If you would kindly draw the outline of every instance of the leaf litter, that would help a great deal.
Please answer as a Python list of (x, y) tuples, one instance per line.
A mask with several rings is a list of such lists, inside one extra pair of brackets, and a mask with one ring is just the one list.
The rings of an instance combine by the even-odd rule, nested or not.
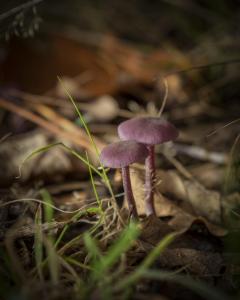
[[(225, 257), (223, 240), (239, 227), (237, 209), (239, 205), (237, 140), (232, 152), (226, 180), (224, 176), (224, 169), (229, 161), (230, 148), (225, 145), (234, 142), (233, 138), (238, 129), (223, 128), (226, 134), (220, 138), (216, 134), (212, 141), (204, 141), (205, 129), (225, 122), (223, 109), (214, 104), (207, 98), (204, 102), (192, 101), (194, 92), (186, 85), (189, 79), (196, 83), (201, 77), (200, 71), (185, 78), (176, 73), (167, 78), (168, 89), (167, 100), (162, 117), (172, 120), (179, 126), (181, 147), (159, 149), (157, 155), (157, 178), (155, 184), (155, 205), (157, 216), (144, 217), (144, 166), (135, 165), (130, 168), (133, 190), (141, 222), (128, 230), (129, 216), (125, 204), (118, 172), (107, 171), (106, 177), (99, 166), (98, 156), (84, 127), (95, 129), (93, 139), (100, 150), (107, 142), (116, 141), (116, 127), (121, 120), (138, 115), (157, 114), (167, 89), (159, 78), (157, 83), (152, 79), (159, 75), (159, 68), (167, 72), (170, 64), (175, 70), (191, 67), (191, 61), (185, 57), (161, 50), (148, 54), (111, 36), (105, 36), (97, 47), (78, 44), (77, 48), (83, 58), (76, 51), (71, 40), (55, 36), (52, 51), (52, 64), (44, 64), (46, 80), (42, 81), (41, 74), (31, 73), (22, 77), (19, 83), (23, 90), (6, 90), (1, 97), (0, 105), (4, 112), (4, 120), (19, 116), (1, 129), (2, 136), (10, 132), (15, 133), (0, 142), (0, 156), (3, 168), (0, 174), (2, 193), (0, 204), (1, 222), (1, 250), (4, 254), (1, 262), (4, 266), (1, 276), (7, 272), (16, 273), (16, 286), (31, 298), (61, 299), (69, 295), (70, 299), (84, 298), (98, 299), (98, 295), (116, 299), (144, 299), (145, 295), (149, 298), (177, 299), (177, 292), (173, 296), (172, 289), (177, 287), (173, 280), (162, 295), (154, 286), (155, 280), (143, 279), (149, 267), (161, 271), (178, 272), (185, 276), (211, 283), (212, 288), (218, 288), (226, 276), (226, 289), (230, 289), (233, 274), (223, 273), (231, 265)], [(78, 117), (66, 94), (66, 90), (73, 96), (84, 117), (85, 123)], [(37, 150), (41, 149), (24, 164), (22, 176), (16, 180), (18, 169), (24, 159)], [(202, 161), (209, 161), (217, 178), (211, 179), (206, 170), (210, 165)], [(59, 49), (64, 52), (72, 53), (68, 67)], [(107, 177), (110, 182), (120, 211), (112, 204), (112, 196)], [(62, 70), (66, 71), (61, 83), (54, 81)], [(50, 196), (48, 204), (41, 191), (46, 188)], [(28, 81), (28, 76), (39, 78), (32, 86)], [(60, 142), (67, 147), (47, 147)], [(23, 126), (23, 120), (30, 122), (33, 128)], [(208, 298), (200, 282), (201, 296)], [(57, 70), (52, 67), (57, 57), (59, 64)], [(235, 221), (229, 221), (229, 215), (235, 213)], [(116, 279), (120, 276), (124, 279), (122, 284)], [(215, 159), (220, 152), (222, 161)], [(47, 62), (49, 58), (41, 57), (42, 61)], [(65, 296), (60, 295), (64, 286)], [(76, 66), (69, 72), (71, 64)], [(224, 182), (227, 189), (221, 189)], [(82, 162), (76, 159), (82, 157)]]

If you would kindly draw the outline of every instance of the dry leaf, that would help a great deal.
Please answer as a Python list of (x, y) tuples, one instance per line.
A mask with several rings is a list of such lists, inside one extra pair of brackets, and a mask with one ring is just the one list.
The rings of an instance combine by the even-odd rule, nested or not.
[(195, 166), (188, 168), (188, 169), (193, 176), (202, 184), (208, 189), (217, 188), (221, 187), (222, 184), (224, 179), (224, 167), (211, 163), (203, 163), (203, 164)]
[[(183, 180), (175, 171), (157, 171), (157, 175), (162, 179), (161, 183), (157, 186), (155, 196), (155, 206), (157, 217), (166, 217), (170, 218), (168, 224), (178, 231), (183, 232), (187, 231), (191, 227), (193, 223), (199, 222), (205, 225), (212, 234), (216, 236), (223, 236), (228, 232), (218, 225), (220, 222), (220, 196), (218, 193), (206, 190), (199, 184), (195, 182), (191, 182), (190, 180)], [(131, 169), (131, 177), (134, 195), (136, 202), (138, 212), (141, 216), (145, 214), (144, 199), (145, 198), (144, 191), (144, 171), (136, 167)], [(165, 194), (174, 199), (168, 199), (161, 194)]]
[(174, 231), (169, 225), (161, 220), (155, 216), (151, 215), (143, 220), (140, 225), (142, 229), (142, 232), (140, 238), (143, 241), (148, 243), (152, 245), (156, 245), (163, 237), (170, 233)]
[[(15, 180), (19, 173), (19, 168), (25, 159), (36, 150), (49, 144), (49, 140), (46, 134), (40, 130), (36, 130), (26, 134), (17, 136), (9, 139), (0, 144), (0, 158), (2, 166), (0, 173), (0, 185), (3, 186)], [(58, 177), (74, 170), (87, 172), (87, 168), (82, 163), (76, 164), (74, 158), (68, 154), (64, 149), (58, 147), (54, 147), (46, 153), (43, 152), (28, 160), (21, 169), (21, 174), (20, 181), (25, 181), (34, 176), (40, 177), (46, 179), (53, 178), (58, 179)], [(80, 175), (83, 172), (79, 172)]]
[(195, 274), (200, 276), (209, 275), (215, 276), (220, 273), (221, 268), (223, 265), (223, 259), (219, 253), (202, 251), (193, 249), (185, 248), (177, 248), (175, 249), (166, 249), (162, 254), (159, 259), (160, 263), (162, 267), (175, 268), (185, 267), (191, 274)]
[(185, 201), (189, 201), (196, 215), (199, 215), (207, 218), (208, 220), (218, 224), (221, 222), (221, 210), (220, 195), (218, 192), (205, 189), (203, 186), (196, 182), (193, 182), (185, 180), (184, 182), (186, 190), (186, 196)]

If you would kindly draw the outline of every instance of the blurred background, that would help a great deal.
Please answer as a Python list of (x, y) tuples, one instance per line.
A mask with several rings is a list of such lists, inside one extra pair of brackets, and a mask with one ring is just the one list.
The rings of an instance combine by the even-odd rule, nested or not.
[[(99, 149), (110, 143), (118, 140), (117, 127), (120, 122), (132, 117), (144, 115), (157, 116), (162, 107), (162, 118), (174, 123), (181, 133), (177, 141), (156, 149), (156, 165), (166, 185), (160, 185), (160, 193), (169, 198), (170, 208), (164, 211), (164, 205), (160, 206), (158, 216), (167, 222), (180, 215), (180, 228), (190, 232), (191, 242), (183, 247), (199, 250), (200, 256), (183, 254), (186, 259), (168, 267), (175, 271), (180, 268), (195, 276), (213, 282), (216, 288), (220, 287), (236, 293), (239, 286), (239, 259), (240, 155), (240, 107), (239, 103), (240, 87), (239, 83), (240, 41), (240, 0), (133, 0), (129, 1), (115, 0), (7, 0), (0, 3), (0, 175), (0, 204), (16, 199), (37, 197), (46, 200), (39, 191), (46, 188), (53, 204), (58, 208), (72, 211), (86, 207), (95, 196), (89, 176), (88, 166), (77, 159), (74, 150), (84, 157), (87, 151), (90, 160), (94, 166), (98, 166), (96, 154), (71, 101), (71, 95), (78, 105)], [(17, 203), (0, 209), (0, 241), (13, 228), (34, 224), (39, 206), (35, 203)], [(23, 269), (32, 270), (33, 237), (30, 233), (25, 246), (24, 235), (19, 244), (19, 256), (16, 261), (23, 260)], [(236, 254), (224, 270), (212, 254), (223, 252), (224, 248)], [(121, 177), (119, 172), (111, 171), (110, 177), (114, 192), (121, 195), (119, 203), (123, 200)], [(0, 291), (7, 295), (13, 281), (7, 271), (1, 272)], [(45, 288), (40, 288), (38, 278), (35, 282), (35, 290), (29, 285), (34, 300), (45, 298)], [(167, 287), (168, 299), (193, 299), (192, 294), (187, 298), (178, 294), (178, 290)], [(100, 200), (110, 195), (98, 177), (96, 181)], [(220, 239), (227, 233), (221, 228), (223, 224), (235, 229), (225, 244)], [(67, 214), (56, 212), (54, 220), (67, 222)], [(23, 275), (13, 259), (13, 274)], [(73, 238), (80, 230), (74, 227), (66, 240)], [(48, 147), (57, 142), (63, 142), (66, 147)], [(137, 193), (142, 191), (143, 181), (135, 185)], [(196, 231), (192, 234), (192, 223), (200, 223)], [(185, 269), (196, 260), (197, 267), (190, 270)], [(62, 299), (61, 288), (56, 296), (48, 299)], [(178, 190), (179, 181), (185, 190), (185, 194)], [(19, 168), (25, 162), (19, 179)], [(13, 296), (18, 298), (18, 288)], [(45, 147), (43, 151), (35, 151), (41, 147)], [(27, 286), (28, 282), (23, 278), (22, 282)], [(53, 294), (57, 291), (54, 285)], [(200, 235), (207, 232), (206, 237)]]
[[(1, 3), (0, 22), (0, 71), (1, 93), (0, 130), (1, 136), (28, 133), (32, 135), (35, 129), (42, 128), (58, 139), (65, 139), (54, 126), (61, 124), (61, 128), (70, 128), (65, 123), (66, 119), (73, 122), (75, 126), (82, 127), (68, 98), (66, 91), (70, 93), (79, 104), (89, 127), (92, 133), (101, 140), (108, 141), (116, 140), (116, 127), (119, 122), (127, 118), (143, 114), (156, 115), (162, 104), (165, 96), (166, 100), (163, 116), (176, 124), (181, 130), (180, 142), (190, 146), (196, 146), (208, 151), (229, 153), (239, 131), (238, 119), (240, 114), (239, 101), (239, 51), (240, 45), (239, 0), (198, 1), (186, 0), (179, 1), (171, 0), (154, 1), (138, 0), (126, 1), (42, 0), (22, 1), (12, 0)], [(16, 174), (16, 167), (11, 166), (10, 159), (6, 168), (11, 169), (10, 174)], [(193, 161), (180, 156), (184, 164), (191, 165)], [(223, 127), (225, 128), (208, 138), (208, 133)], [(86, 147), (72, 138), (71, 143), (78, 147)], [(186, 149), (181, 147), (176, 150), (186, 154)], [(233, 126), (225, 125), (233, 121)], [(58, 75), (64, 84), (59, 83)], [(3, 150), (3, 158), (7, 154)]]
[[(151, 1), (142, 0), (122, 1), (46, 0), (18, 1), (14, 0), (1, 3), (0, 22), (1, 26), (0, 69), (1, 94), (0, 135), (12, 134), (33, 133), (36, 128), (42, 128), (60, 140), (69, 138), (69, 132), (62, 136), (56, 126), (70, 129), (67, 120), (74, 123), (75, 129), (81, 125), (68, 98), (67, 91), (79, 103), (91, 132), (102, 141), (116, 140), (116, 127), (119, 122), (127, 118), (143, 114), (156, 115), (162, 104), (165, 96), (167, 100), (163, 113), (164, 117), (174, 122), (181, 130), (180, 142), (190, 146), (196, 146), (205, 151), (228, 153), (239, 132), (239, 122), (230, 126), (225, 125), (239, 118), (239, 50), (240, 46), (239, 33), (239, 0), (199, 1), (186, 0), (178, 1), (173, 0)], [(188, 154), (180, 158), (183, 163), (192, 166), (196, 161), (189, 160)], [(14, 168), (9, 162), (5, 169), (11, 169), (10, 174), (16, 174), (16, 163)], [(71, 137), (71, 143), (78, 147), (86, 147)], [(208, 134), (224, 126), (224, 129), (208, 138)], [(176, 150), (186, 154), (186, 149), (181, 146)], [(203, 160), (209, 160), (203, 155)], [(61, 77), (62, 83), (57, 79)]]
[[(0, 57), (1, 67), (1, 82), (8, 84), (16, 84), (19, 88), (34, 92), (44, 92), (52, 87), (56, 79), (56, 75), (75, 75), (85, 71), (93, 65), (89, 51), (82, 53), (88, 47), (95, 49), (106, 47), (110, 53), (109, 61), (113, 60), (117, 50), (104, 39), (109, 36), (119, 38), (125, 45), (133, 47), (152, 60), (148, 64), (148, 68), (155, 66), (155, 71), (163, 73), (167, 70), (182, 69), (201, 64), (208, 64), (236, 59), (239, 52), (239, 1), (235, 0), (228, 1), (220, 0), (213, 1), (173, 0), (162, 0), (149, 2), (145, 0), (119, 1), (93, 1), (73, 0), (63, 1), (49, 0), (23, 1), (2, 1), (0, 21), (1, 27), (1, 53)], [(201, 82), (201, 87), (208, 85), (213, 81), (218, 85), (217, 90), (222, 89), (224, 84), (228, 91), (228, 97), (233, 98), (237, 91), (235, 86), (237, 67), (231, 64), (230, 66), (211, 69)], [(132, 65), (131, 57), (126, 53), (121, 56)], [(215, 85), (212, 90), (216, 91)]]

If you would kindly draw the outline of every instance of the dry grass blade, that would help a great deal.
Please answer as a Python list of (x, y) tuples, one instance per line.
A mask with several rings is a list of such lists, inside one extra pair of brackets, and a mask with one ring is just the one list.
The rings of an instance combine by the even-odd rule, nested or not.
[[(162, 79), (165, 87), (165, 92), (161, 107), (160, 108), (160, 109), (157, 115), (158, 117), (162, 117), (161, 116), (166, 105), (167, 100), (169, 91), (168, 83), (166, 78), (164, 78)], [(156, 84), (159, 85), (159, 82)]]
[[(62, 116), (52, 109), (45, 105), (34, 103), (36, 104), (31, 104), (31, 106), (34, 110), (54, 124), (59, 124), (59, 128), (60, 127), (64, 130), (71, 133), (71, 135), (75, 136), (79, 139), (88, 140), (87, 136), (80, 127), (77, 126), (67, 119)], [(104, 143), (95, 137), (94, 136), (94, 140), (97, 146), (97, 147), (102, 148), (104, 145)]]
[(15, 104), (11, 103), (6, 100), (2, 98), (0, 98), (0, 106), (5, 109), (22, 117), (36, 124), (57, 136), (67, 140), (74, 144), (74, 145), (82, 147), (92, 152), (92, 147), (90, 143), (84, 133), (81, 133), (81, 129), (79, 127), (78, 133), (79, 131), (78, 135), (77, 135), (73, 133), (69, 134), (70, 133), (65, 130), (64, 132), (61, 127), (58, 126), (52, 122), (50, 122), (35, 114), (30, 111)]

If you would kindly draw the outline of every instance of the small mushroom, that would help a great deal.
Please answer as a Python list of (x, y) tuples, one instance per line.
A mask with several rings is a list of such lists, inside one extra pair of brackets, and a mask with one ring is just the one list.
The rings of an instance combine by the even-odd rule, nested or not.
[(124, 190), (126, 198), (128, 203), (130, 213), (136, 220), (138, 217), (136, 207), (131, 185), (129, 169), (129, 165), (136, 162), (143, 162), (146, 158), (148, 154), (147, 148), (142, 144), (135, 141), (121, 141), (109, 145), (105, 147), (102, 151), (100, 156), (100, 160), (104, 166), (112, 168), (122, 168), (122, 177)]
[(119, 137), (123, 140), (134, 140), (138, 142), (146, 145), (148, 149), (148, 156), (146, 159), (145, 164), (146, 168), (145, 172), (145, 181), (146, 203), (145, 201), (146, 209), (146, 215), (156, 214), (154, 207), (154, 192), (155, 170), (154, 147), (157, 144), (161, 144), (168, 141), (175, 140), (178, 136), (178, 131), (175, 126), (168, 122), (159, 118), (155, 117), (137, 117), (126, 121), (122, 123), (118, 126), (118, 131)]

